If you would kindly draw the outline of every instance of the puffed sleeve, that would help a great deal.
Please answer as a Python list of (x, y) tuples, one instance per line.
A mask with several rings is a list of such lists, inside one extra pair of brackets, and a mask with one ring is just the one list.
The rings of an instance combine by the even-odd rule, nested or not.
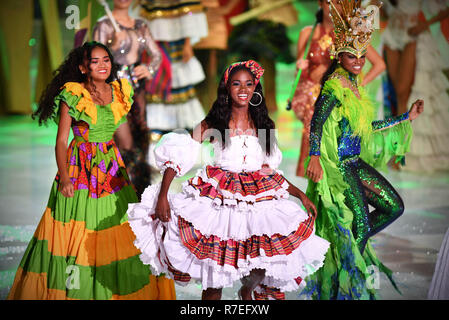
[(276, 170), (279, 166), (282, 161), (282, 153), (277, 144), (276, 142), (274, 145), (274, 146), (269, 155), (265, 155), (264, 165), (265, 164), (267, 164), (271, 169)]
[(171, 132), (163, 136), (155, 149), (155, 158), (157, 167), (161, 170), (162, 175), (167, 168), (173, 168), (176, 172), (176, 176), (180, 177), (184, 175), (194, 166), (197, 161), (198, 155), (200, 152), (201, 144), (193, 139), (189, 134), (182, 134)]
[(82, 121), (86, 122), (89, 126), (97, 124), (97, 109), (89, 93), (80, 83), (76, 82), (67, 82), (61, 89), (60, 93), (55, 97), (54, 102), (54, 107), (53, 111), (52, 118), (56, 123), (59, 123), (59, 110), (61, 102), (65, 102), (69, 108), (69, 115), (77, 121)]

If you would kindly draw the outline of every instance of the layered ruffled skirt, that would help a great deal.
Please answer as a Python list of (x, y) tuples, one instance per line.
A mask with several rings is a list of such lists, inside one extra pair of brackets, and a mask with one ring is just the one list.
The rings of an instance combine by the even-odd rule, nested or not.
[(161, 95), (153, 95), (147, 96), (147, 122), (150, 129), (155, 130), (168, 131), (181, 128), (186, 129), (193, 129), (205, 116), (204, 111), (196, 95), (194, 86), (205, 79), (205, 75), (202, 66), (195, 56), (191, 57), (186, 63), (182, 61), (183, 48), (185, 40), (172, 41), (159, 42), (159, 46), (162, 52), (170, 62), (171, 76), (171, 87), (169, 95), (165, 97)]
[(75, 138), (68, 147), (67, 161), (69, 176), (74, 187), (74, 196), (70, 198), (64, 197), (59, 190), (60, 178), (58, 173), (53, 183), (47, 207), (19, 265), (12, 288), (9, 294), (9, 299), (83, 299), (175, 299), (174, 281), (164, 278), (156, 278), (139, 259), (140, 252), (133, 244), (135, 238), (127, 221), (126, 211), (128, 203), (137, 202), (136, 194), (131, 185), (121, 156), (113, 141), (99, 143), (79, 141), (82, 135), (75, 126), (74, 130)]
[(416, 66), (414, 82), (408, 102), (409, 107), (418, 99), (424, 100), (424, 106), (425, 110), (416, 121), (411, 122), (414, 131), (414, 135), (410, 150), (405, 159), (405, 170), (420, 172), (445, 171), (449, 170), (449, 150), (447, 147), (449, 144), (449, 128), (447, 124), (449, 121), (449, 81), (442, 71), (445, 68), (438, 48), (438, 44), (429, 32), (424, 32), (417, 38), (416, 59)]
[(303, 279), (317, 270), (323, 264), (324, 256), (329, 246), (328, 241), (314, 235), (314, 219), (301, 209), (295, 202), (288, 200), (287, 183), (283, 177), (276, 173), (272, 175), (264, 175), (258, 172), (246, 172), (236, 173), (224, 170), (218, 167), (207, 166), (198, 172), (196, 176), (183, 183), (183, 192), (168, 195), (171, 211), (171, 221), (164, 223), (155, 218), (154, 212), (159, 192), (159, 185), (154, 185), (147, 188), (142, 197), (142, 203), (129, 205), (128, 215), (131, 227), (136, 236), (135, 246), (142, 251), (140, 258), (145, 264), (149, 264), (155, 274), (168, 273), (178, 284), (185, 284), (192, 279), (200, 281), (204, 289), (231, 287), (236, 280), (248, 275), (252, 269), (266, 269), (265, 277), (260, 288), (256, 289), (256, 297), (263, 299), (268, 298), (283, 299), (283, 291), (292, 291), (304, 286)]

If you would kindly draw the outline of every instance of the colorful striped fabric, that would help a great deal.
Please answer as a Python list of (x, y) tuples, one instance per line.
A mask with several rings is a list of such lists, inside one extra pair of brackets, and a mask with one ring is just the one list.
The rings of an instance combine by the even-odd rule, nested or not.
[(163, 58), (162, 65), (155, 76), (155, 78), (146, 85), (146, 98), (153, 103), (175, 104), (188, 102), (187, 101), (196, 97), (196, 92), (193, 84), (182, 87), (174, 88), (172, 86), (172, 80), (174, 76), (172, 68), (172, 63), (182, 63), (183, 50), (185, 39), (175, 41), (157, 41), (160, 50)]
[(258, 171), (254, 172), (242, 172), (238, 173), (225, 170), (219, 167), (207, 166), (205, 169), (205, 177), (195, 177), (188, 180), (188, 184), (199, 191), (200, 196), (214, 200), (219, 199), (222, 204), (225, 198), (233, 197), (231, 198), (251, 202), (259, 202), (276, 199), (284, 190), (283, 186), (287, 181), (277, 173), (270, 175), (263, 174)]
[(314, 218), (311, 216), (299, 225), (298, 229), (286, 236), (279, 234), (275, 234), (271, 236), (264, 235), (258, 236), (254, 235), (249, 239), (238, 241), (232, 239), (226, 240), (222, 240), (218, 237), (213, 235), (207, 237), (202, 235), (201, 232), (195, 229), (192, 224), (180, 217), (178, 218), (178, 222), (181, 240), (185, 247), (200, 260), (206, 259), (210, 259), (216, 262), (218, 266), (229, 265), (238, 268), (239, 260), (244, 260), (248, 258), (255, 258), (261, 256), (262, 250), (264, 256), (271, 257), (278, 255), (288, 255), (298, 248), (302, 242), (308, 238), (313, 233)]
[(255, 290), (254, 293), (253, 291), (255, 300), (285, 300), (285, 293), (281, 292), (278, 288), (269, 287), (264, 285), (260, 285), (258, 289), (261, 291)]
[[(162, 58), (161, 64), (154, 75), (153, 79), (146, 81), (145, 86), (145, 90), (146, 94), (150, 96), (153, 100), (149, 101), (157, 101), (158, 97), (162, 101), (171, 99), (170, 98), (172, 79), (171, 62), (166, 51), (162, 47), (160, 43), (158, 44)], [(142, 55), (142, 63), (148, 64), (151, 60), (150, 56), (145, 51)]]
[[(21, 261), (8, 299), (165, 299), (175, 299), (174, 282), (163, 277), (157, 278), (151, 274), (148, 266), (143, 265), (139, 258), (140, 252), (133, 244), (135, 237), (128, 223), (126, 212), (129, 204), (139, 201), (131, 184), (122, 158), (110, 134), (109, 139), (103, 142), (89, 142), (89, 133), (96, 130), (98, 135), (102, 129), (112, 133), (111, 126), (119, 126), (113, 122), (112, 110), (106, 106), (97, 106), (97, 123), (88, 125), (85, 121), (74, 122), (73, 129), (74, 137), (67, 151), (67, 163), (70, 179), (74, 187), (74, 197), (65, 198), (60, 191), (60, 176), (58, 172), (53, 183), (45, 212), (31, 240)], [(68, 104), (72, 111), (76, 113), (76, 106)], [(70, 96), (64, 96), (59, 99), (70, 101)], [(65, 91), (62, 95), (71, 95)]]

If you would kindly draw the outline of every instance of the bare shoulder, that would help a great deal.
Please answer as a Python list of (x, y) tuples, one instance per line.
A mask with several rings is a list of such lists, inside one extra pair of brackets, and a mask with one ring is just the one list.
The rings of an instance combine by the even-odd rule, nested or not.
[(307, 26), (306, 26), (301, 30), (300, 35), (300, 37), (309, 37), (313, 29), (313, 26), (311, 25)]

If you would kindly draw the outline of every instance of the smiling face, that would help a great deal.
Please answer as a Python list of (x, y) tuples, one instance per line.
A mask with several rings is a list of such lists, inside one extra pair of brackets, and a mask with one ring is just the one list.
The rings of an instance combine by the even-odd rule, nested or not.
[(339, 56), (339, 61), (341, 66), (347, 71), (351, 73), (356, 75), (360, 74), (362, 70), (365, 63), (365, 55), (364, 55), (359, 58), (352, 54), (347, 52), (342, 52)]
[(90, 62), (86, 59), (84, 64), (79, 66), (82, 73), (88, 74), (94, 81), (106, 81), (109, 77), (111, 73), (111, 60), (107, 52), (103, 48), (99, 47), (92, 48)]
[(253, 95), (255, 88), (255, 84), (253, 76), (249, 71), (245, 70), (239, 70), (233, 74), (228, 82), (228, 91), (231, 97), (233, 106), (240, 107), (247, 107)]

